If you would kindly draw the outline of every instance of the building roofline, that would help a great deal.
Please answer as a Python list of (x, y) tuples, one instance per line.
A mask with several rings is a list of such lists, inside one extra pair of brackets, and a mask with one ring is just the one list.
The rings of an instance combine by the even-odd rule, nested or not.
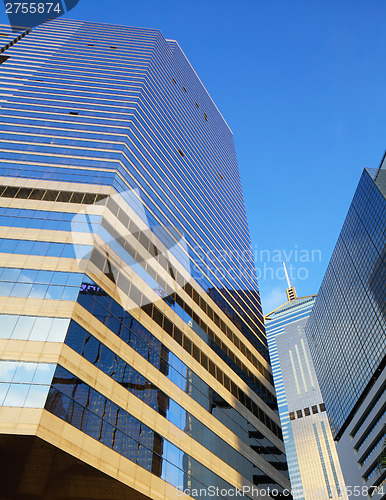
[[(268, 317), (270, 316), (276, 312), (278, 310), (284, 306), (294, 301), (292, 300), (290, 300), (279, 306), (266, 315), (264, 315), (264, 322), (268, 320), (272, 320), (273, 318)], [(309, 298), (317, 297), (317, 294), (313, 295), (310, 295), (301, 297), (297, 297), (298, 300)]]
[(202, 86), (213, 105), (223, 120), (233, 137), (233, 132), (229, 125), (216, 105), (208, 91), (193, 67), (188, 58), (182, 49), (177, 41), (173, 39), (166, 39), (167, 42), (172, 42), (176, 44), (186, 60), (198, 80)]

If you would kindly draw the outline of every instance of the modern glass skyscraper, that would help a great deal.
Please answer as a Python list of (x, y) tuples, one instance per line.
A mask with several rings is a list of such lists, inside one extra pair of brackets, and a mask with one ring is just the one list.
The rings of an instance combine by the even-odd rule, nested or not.
[(386, 398), (385, 391), (386, 309), (386, 165), (384, 160), (379, 169), (365, 169), (361, 178), (330, 261), (309, 320), (306, 327), (306, 332), (324, 400), (337, 444), (337, 449), (347, 485), (357, 486), (364, 498), (369, 494), (375, 498), (386, 498), (386, 471), (379, 466), (379, 458), (384, 447)]
[(237, 488), (244, 489), (244, 497), (257, 497), (252, 488), (264, 489), (268, 496), (279, 497), (289, 485), (288, 474), (232, 133), (176, 42), (165, 39), (158, 31), (58, 19), (18, 35), (2, 26), (0, 125), (1, 294), (0, 317), (0, 432), (2, 495), (8, 498), (101, 498), (173, 498), (181, 493), (198, 498), (215, 488), (217, 498), (230, 498)]
[(296, 500), (314, 500), (323, 498), (347, 499), (344, 482), (334, 442), (304, 330), (306, 324), (315, 302), (315, 296), (297, 297), (294, 287), (288, 287), (287, 292), (288, 301), (266, 316), (266, 329), (280, 416), (293, 495)]

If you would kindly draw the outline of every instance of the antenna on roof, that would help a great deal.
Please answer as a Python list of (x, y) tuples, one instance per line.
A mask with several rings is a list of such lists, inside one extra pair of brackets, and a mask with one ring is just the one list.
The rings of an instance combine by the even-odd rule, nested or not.
[(284, 269), (288, 285), (288, 288), (291, 288), (291, 286), (287, 270), (285, 263), (286, 262), (282, 262)]
[(288, 287), (286, 290), (287, 297), (288, 301), (289, 301), (293, 300), (297, 298), (295, 287), (292, 287), (290, 281), (285, 262), (282, 262), (284, 269), (288, 285)]

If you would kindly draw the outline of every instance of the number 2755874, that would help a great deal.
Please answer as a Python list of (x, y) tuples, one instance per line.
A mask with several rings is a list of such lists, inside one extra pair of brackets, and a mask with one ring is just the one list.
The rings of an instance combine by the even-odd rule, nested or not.
[(14, 2), (12, 3), (6, 3), (6, 14), (33, 14), (57, 13), (62, 13), (61, 7), (60, 3), (25, 3)]

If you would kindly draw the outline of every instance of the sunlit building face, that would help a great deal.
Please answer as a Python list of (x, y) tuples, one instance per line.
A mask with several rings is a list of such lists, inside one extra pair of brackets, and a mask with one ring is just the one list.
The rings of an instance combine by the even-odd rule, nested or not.
[(0, 351), (1, 457), (10, 448), (18, 466), (11, 468), (5, 458), (1, 463), (5, 476), (4, 490), (10, 499), (29, 494), (37, 498), (55, 498), (59, 489), (66, 498), (172, 498), (182, 495), (200, 498), (198, 492), (218, 488), (222, 499), (244, 488), (244, 498), (253, 498), (257, 489), (270, 491), (266, 496), (281, 497), (289, 483), (281, 431), (232, 133), (175, 40), (167, 40), (157, 31), (57, 19), (32, 30), (17, 34), (2, 26), (4, 51), (1, 58), (0, 213)]

